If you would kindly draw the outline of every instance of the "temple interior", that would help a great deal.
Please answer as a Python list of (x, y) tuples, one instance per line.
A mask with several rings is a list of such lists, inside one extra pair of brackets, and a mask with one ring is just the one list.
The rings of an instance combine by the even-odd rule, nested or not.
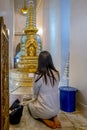
[(87, 48), (87, 35), (86, 37), (87, 31), (87, 0), (4, 0), (0, 2), (0, 16), (2, 16), (6, 25), (9, 38), (9, 83), (9, 107), (17, 99), (24, 103), (23, 115), (19, 124), (13, 125), (9, 124), (9, 130), (40, 130), (38, 129), (45, 130), (52, 130), (41, 122), (32, 118), (27, 109), (27, 104), (31, 99), (33, 91), (32, 92), (33, 80), (34, 74), (37, 68), (38, 62), (38, 55), (42, 50), (46, 50), (50, 52), (52, 56), (54, 64), (60, 73), (60, 82), (58, 87), (72, 87), (76, 89), (75, 96), (75, 112), (69, 112), (65, 111), (60, 108), (58, 115), (59, 120), (61, 121), (62, 127), (60, 130), (87, 130), (87, 88), (86, 90), (87, 84), (87, 55), (86, 56)]

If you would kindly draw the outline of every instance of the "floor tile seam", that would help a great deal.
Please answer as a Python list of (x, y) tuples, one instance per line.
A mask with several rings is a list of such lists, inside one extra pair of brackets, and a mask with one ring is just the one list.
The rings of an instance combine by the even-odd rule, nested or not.
[(76, 130), (75, 124), (74, 126), (74, 122), (72, 122), (68, 116), (67, 116), (65, 112), (63, 113), (65, 116), (69, 121), (72, 125), (74, 129), (75, 128)]
[[(71, 123), (72, 121), (73, 125), (74, 123), (69, 116), (67, 116), (66, 112), (65, 114)], [(84, 122), (84, 124), (86, 124), (85, 126), (84, 126), (79, 123), (81, 127), (87, 127), (87, 124), (87, 123)], [(79, 115), (78, 114), (78, 116), (79, 116)], [(76, 125), (75, 124), (75, 126), (76, 126)]]

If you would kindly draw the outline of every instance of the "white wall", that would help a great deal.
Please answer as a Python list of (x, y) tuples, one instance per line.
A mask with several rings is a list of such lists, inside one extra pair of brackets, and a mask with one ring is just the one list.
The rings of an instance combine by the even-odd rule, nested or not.
[(13, 65), (13, 20), (14, 22), (13, 16), (13, 12), (14, 8), (13, 7), (13, 2), (15, 1), (11, 0), (2, 0), (4, 1), (0, 1), (0, 16), (3, 16), (4, 18), (4, 22), (9, 30), (10, 33), (9, 38), (9, 67), (11, 68)]
[(64, 72), (64, 68), (66, 63), (67, 57), (67, 56), (69, 53), (70, 37), (70, 0), (39, 0), (39, 1), (37, 0), (37, 26), (38, 28), (42, 28), (43, 32), (41, 36), (42, 42), (43, 50), (47, 50), (51, 52), (54, 62), (55, 65), (59, 70), (61, 74), (61, 78)]
[(78, 89), (77, 98), (78, 101), (80, 105), (81, 106), (85, 108), (87, 111), (87, 53), (86, 55), (87, 51), (87, 0), (71, 0), (71, 33), (70, 31), (71, 36), (70, 51), (70, 85), (77, 88)]
[[(26, 24), (26, 15), (24, 15), (21, 13), (21, 9), (23, 6), (23, 1), (19, 0), (14, 0), (14, 35), (13, 48), (13, 52), (15, 57), (16, 51), (16, 46), (19, 45), (17, 44), (21, 42), (21, 40), (22, 34), (25, 28)], [(21, 34), (21, 35), (18, 35), (18, 33)], [(14, 57), (13, 56), (13, 58), (14, 58)]]
[(65, 71), (66, 63), (69, 55), (70, 47), (70, 0), (60, 0), (60, 34), (61, 48), (61, 78), (63, 78)]
[(40, 27), (38, 26), (42, 27), (43, 32), (41, 37), (42, 39), (42, 46), (43, 50), (47, 50), (50, 51), (51, 55), (52, 55), (54, 64), (59, 71), (61, 71), (60, 65), (61, 63), (60, 64), (61, 60), (60, 55), (61, 55), (60, 44), (60, 1), (58, 0), (41, 0), (39, 7), (39, 9), (37, 11), (37, 27)]
[[(52, 55), (54, 63), (56, 67), (60, 72), (61, 75), (61, 52), (60, 37), (60, 0), (49, 0), (49, 14), (48, 19), (49, 17), (49, 24), (47, 20), (47, 24), (49, 28), (46, 28), (50, 31), (48, 31), (49, 35), (49, 39), (50, 51)], [(47, 34), (48, 33), (44, 34), (47, 35)]]
[(0, 16), (3, 16), (4, 17), (4, 21), (7, 27), (9, 27), (9, 19), (10, 15), (9, 17), (9, 11), (10, 5), (9, 4), (9, 0), (2, 0), (4, 1), (0, 1)]
[[(42, 41), (43, 29), (42, 31), (43, 26), (43, 1), (39, 0), (37, 0), (36, 3), (37, 3), (36, 8), (36, 26), (38, 30), (37, 34), (38, 33), (40, 36)], [(39, 31), (40, 29), (41, 31)]]

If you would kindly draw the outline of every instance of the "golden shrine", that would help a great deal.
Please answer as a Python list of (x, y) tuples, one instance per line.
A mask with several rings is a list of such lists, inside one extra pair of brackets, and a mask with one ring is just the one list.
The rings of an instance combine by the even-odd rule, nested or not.
[(27, 37), (27, 39), (25, 45), (25, 51), (26, 51), (24, 56), (21, 56), (19, 60), (18, 67), (19, 69), (17, 70), (24, 72), (28, 72), (32, 73), (36, 71), (37, 67), (38, 62), (37, 64), (38, 58), (38, 44), (36, 40), (35, 39), (36, 32), (38, 31), (36, 27), (34, 27), (34, 22), (33, 18), (34, 20), (33, 11), (33, 6), (34, 5), (30, 4), (29, 9), (29, 14), (28, 12), (29, 16), (29, 21), (28, 19), (29, 23), (27, 27), (26, 27), (24, 31)]
[(20, 56), (18, 64), (18, 68), (16, 69), (11, 70), (10, 73), (10, 77), (13, 82), (13, 79), (15, 83), (19, 86), (30, 86), (30, 87), (32, 86), (34, 73), (36, 71), (38, 63), (38, 43), (35, 38), (35, 36), (38, 30), (37, 29), (34, 24), (35, 24), (34, 22), (34, 18), (35, 20), (33, 13), (34, 15), (33, 10), (34, 12), (34, 7), (32, 3), (32, 1), (29, 5), (27, 19), (26, 23), (27, 23), (24, 31), (26, 35), (27, 39), (25, 43), (25, 54)]

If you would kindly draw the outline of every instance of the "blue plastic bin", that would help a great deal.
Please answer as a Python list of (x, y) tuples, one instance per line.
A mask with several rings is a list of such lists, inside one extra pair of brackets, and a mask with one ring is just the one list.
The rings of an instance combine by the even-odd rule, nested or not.
[(76, 109), (76, 95), (77, 89), (72, 87), (67, 86), (63, 86), (61, 87), (60, 88), (60, 108), (62, 111), (69, 112), (74, 112)]

